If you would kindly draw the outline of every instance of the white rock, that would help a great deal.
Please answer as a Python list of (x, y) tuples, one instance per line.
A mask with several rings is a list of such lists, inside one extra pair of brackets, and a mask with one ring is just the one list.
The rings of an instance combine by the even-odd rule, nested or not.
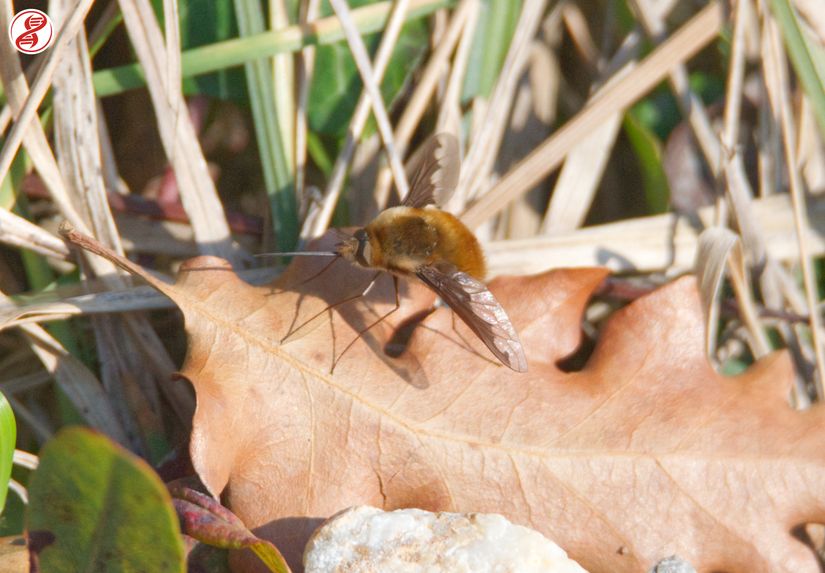
[(536, 531), (512, 523), (499, 514), (482, 514), (434, 513), (416, 509), (407, 509), (387, 512), (368, 506), (357, 506), (335, 515), (314, 533), (305, 550), (304, 563), (306, 573), (531, 573), (588, 573), (567, 555), (565, 551)]

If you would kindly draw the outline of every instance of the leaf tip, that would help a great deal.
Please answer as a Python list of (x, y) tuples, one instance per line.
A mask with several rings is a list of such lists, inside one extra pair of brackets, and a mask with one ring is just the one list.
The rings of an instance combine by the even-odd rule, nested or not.
[(208, 255), (204, 255), (188, 259), (181, 264), (180, 268), (180, 272), (211, 270), (232, 270), (232, 266), (230, 262), (220, 257)]
[(68, 220), (64, 219), (60, 224), (58, 230), (60, 235), (66, 239), (71, 240), (70, 238), (72, 233), (76, 232), (73, 224)]

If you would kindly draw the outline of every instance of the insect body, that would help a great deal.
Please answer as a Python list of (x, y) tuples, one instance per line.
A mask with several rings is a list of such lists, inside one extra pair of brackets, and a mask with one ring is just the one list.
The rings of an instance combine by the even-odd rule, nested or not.
[(452, 214), (435, 209), (422, 209), (404, 206), (386, 209), (363, 229), (356, 232), (354, 238), (339, 247), (339, 252), (346, 258), (364, 267), (383, 269), (404, 276), (414, 275), (421, 266), (448, 263), (481, 281), (485, 277), (486, 269), (483, 253), (475, 236)]
[(427, 142), (420, 166), (412, 180), (409, 193), (401, 206), (386, 209), (365, 227), (337, 246), (336, 253), (359, 266), (387, 271), (396, 276), (415, 277), (432, 289), (474, 332), (502, 363), (519, 372), (527, 371), (526, 358), (517, 334), (504, 310), (483, 282), (486, 269), (482, 250), (474, 234), (454, 216), (433, 206), (445, 202), (457, 184), (459, 170), (458, 143), (451, 135), (437, 134)]

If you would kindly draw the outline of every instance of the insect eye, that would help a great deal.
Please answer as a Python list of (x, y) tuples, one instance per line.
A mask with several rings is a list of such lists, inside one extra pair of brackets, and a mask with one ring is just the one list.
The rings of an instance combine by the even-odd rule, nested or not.
[(369, 241), (365, 240), (361, 245), (361, 255), (362, 263), (366, 266), (370, 266), (372, 259), (371, 246)]
[(355, 232), (354, 237), (358, 242), (355, 257), (356, 261), (363, 266), (370, 266), (371, 256), (371, 248), (368, 236), (364, 229), (360, 229)]

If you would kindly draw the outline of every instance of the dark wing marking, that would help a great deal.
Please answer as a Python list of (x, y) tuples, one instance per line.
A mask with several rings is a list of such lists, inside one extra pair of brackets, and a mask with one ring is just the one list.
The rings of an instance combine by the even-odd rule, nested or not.
[(421, 208), (430, 204), (442, 205), (449, 199), (458, 183), (460, 168), (460, 158), (458, 141), (454, 136), (448, 133), (439, 133), (430, 137), (416, 154), (413, 161), (416, 167), (414, 174), (411, 178), (409, 191), (402, 204), (409, 207)]
[(452, 308), (503, 364), (518, 372), (527, 372), (527, 364), (526, 357), (518, 336), (509, 318), (503, 308), (484, 284), (466, 273), (458, 270), (452, 265), (443, 264), (438, 266), (420, 266), (415, 274), (439, 295), (446, 304)]

